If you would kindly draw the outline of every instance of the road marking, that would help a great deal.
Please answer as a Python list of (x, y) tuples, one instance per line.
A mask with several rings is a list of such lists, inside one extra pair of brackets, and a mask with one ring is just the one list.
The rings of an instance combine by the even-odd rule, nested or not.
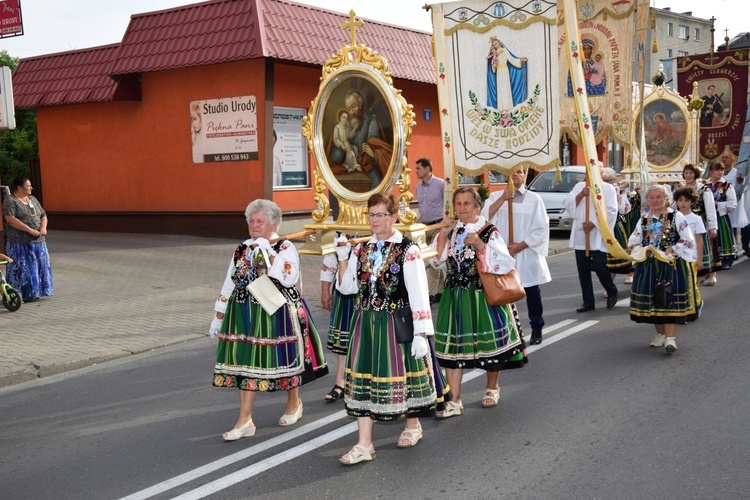
[(246, 449), (210, 463), (123, 498), (122, 500), (143, 500), (159, 494), (237, 462), (299, 437), (324, 426), (346, 417), (346, 412), (343, 410), (315, 421)]
[[(121, 500), (145, 500), (204, 476), (235, 463), (290, 441), (346, 417), (346, 411), (342, 410), (241, 451), (192, 470), (168, 480), (122, 498)], [(316, 449), (347, 435), (357, 431), (357, 422), (352, 422), (337, 429), (230, 474), (176, 497), (181, 500), (190, 500), (203, 498)], [(550, 337), (546, 337), (543, 344), (527, 347), (527, 352), (531, 353), (597, 324), (600, 321), (592, 320), (578, 323), (578, 320), (567, 319), (545, 328), (545, 334), (574, 325)], [(467, 382), (486, 374), (484, 370), (476, 369), (464, 374), (463, 382)]]
[(357, 422), (352, 422), (340, 428), (273, 456), (233, 473), (174, 498), (174, 500), (197, 500), (213, 494), (250, 478), (260, 473), (298, 457), (347, 435), (357, 431)]

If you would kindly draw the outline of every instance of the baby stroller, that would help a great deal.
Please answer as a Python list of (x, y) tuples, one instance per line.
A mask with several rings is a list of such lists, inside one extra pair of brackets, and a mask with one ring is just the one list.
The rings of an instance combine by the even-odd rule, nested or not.
[[(12, 312), (16, 311), (22, 306), (22, 297), (20, 292), (7, 283), (1, 270), (0, 272), (0, 295), (2, 298), (2, 302), (5, 308)], [(4, 265), (8, 263), (6, 260), (0, 260), (0, 266)]]

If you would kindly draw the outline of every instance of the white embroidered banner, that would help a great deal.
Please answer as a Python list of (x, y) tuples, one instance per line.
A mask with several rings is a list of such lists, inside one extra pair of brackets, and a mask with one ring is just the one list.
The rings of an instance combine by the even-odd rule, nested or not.
[[(632, 115), (632, 95), (634, 31), (635, 1), (625, 0), (579, 0), (575, 2), (581, 45), (581, 62), (583, 70), (590, 114), (595, 132), (596, 143), (600, 143), (607, 133), (621, 145), (629, 145)], [(574, 101), (575, 90), (571, 82), (568, 63), (565, 57), (565, 32), (561, 31), (557, 47), (560, 52), (559, 79), (562, 91), (560, 114), (561, 129), (577, 144), (581, 146), (581, 139)], [(559, 23), (563, 23), (561, 10)]]
[(513, 171), (523, 164), (542, 171), (559, 165), (559, 106), (558, 71), (556, 2), (545, 0), (512, 0), (500, 2), (485, 0), (467, 0), (458, 2), (432, 5), (436, 65), (444, 149), (444, 163), (447, 173), (451, 165), (460, 172), (474, 176), (487, 170)]

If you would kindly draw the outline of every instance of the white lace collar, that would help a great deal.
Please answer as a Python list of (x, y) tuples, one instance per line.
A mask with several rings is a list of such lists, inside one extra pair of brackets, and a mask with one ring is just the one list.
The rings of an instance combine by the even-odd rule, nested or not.
[(456, 229), (464, 227), (467, 233), (471, 234), (472, 233), (476, 233), (482, 229), (486, 225), (487, 221), (483, 216), (479, 215), (477, 221), (473, 223), (465, 224), (460, 221), (458, 221), (456, 225)]

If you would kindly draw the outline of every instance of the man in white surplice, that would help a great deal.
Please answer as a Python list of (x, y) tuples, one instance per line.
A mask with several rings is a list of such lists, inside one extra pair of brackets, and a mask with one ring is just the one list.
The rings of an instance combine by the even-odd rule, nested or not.
[(515, 188), (512, 205), (513, 217), (513, 241), (509, 240), (509, 213), (507, 200), (512, 197), (509, 189), (492, 193), (485, 203), (481, 215), (495, 225), (508, 245), (509, 252), (515, 259), (516, 267), (525, 290), (532, 333), (530, 344), (542, 344), (542, 330), (544, 325), (542, 300), (539, 285), (550, 282), (551, 276), (546, 260), (549, 243), (549, 221), (543, 201), (537, 194), (527, 190), (525, 185), (526, 169), (513, 172), (511, 179)]

